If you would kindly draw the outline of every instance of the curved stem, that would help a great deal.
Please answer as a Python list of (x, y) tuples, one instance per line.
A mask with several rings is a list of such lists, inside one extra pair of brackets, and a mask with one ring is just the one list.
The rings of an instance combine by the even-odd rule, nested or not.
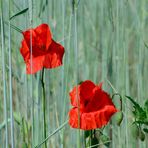
[(122, 96), (118, 93), (116, 93), (112, 95), (112, 101), (115, 95), (116, 97), (118, 95), (120, 98), (120, 109), (122, 112)]
[[(46, 139), (46, 100), (45, 89), (44, 76), (44, 69), (43, 67), (41, 78), (42, 87), (43, 99), (43, 129), (44, 139)], [(47, 148), (47, 143), (45, 140), (45, 148)]]

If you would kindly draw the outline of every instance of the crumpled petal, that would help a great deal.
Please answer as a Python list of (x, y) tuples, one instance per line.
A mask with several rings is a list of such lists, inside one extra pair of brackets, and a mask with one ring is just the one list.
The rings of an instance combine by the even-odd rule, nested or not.
[(27, 61), (30, 57), (30, 52), (25, 40), (22, 40), (22, 47), (21, 45), (20, 51), (24, 59), (24, 61)]
[(80, 87), (80, 95), (83, 100), (84, 101), (88, 101), (90, 98), (91, 100), (91, 98), (93, 95), (93, 89), (96, 87), (94, 83), (89, 80), (87, 80), (81, 84)]
[(108, 94), (104, 91), (98, 87), (96, 87), (94, 91), (94, 96), (93, 96), (91, 101), (89, 102), (85, 108), (85, 112), (91, 112), (99, 110), (103, 108), (107, 105), (111, 105), (114, 106), (114, 104), (113, 104), (111, 99), (109, 95), (110, 94)]
[(35, 31), (38, 37), (39, 37), (38, 40), (39, 44), (44, 45), (46, 45), (46, 49), (47, 51), (49, 47), (52, 42), (52, 35), (50, 29), (47, 24), (43, 24), (39, 25), (39, 26), (35, 28)]
[[(104, 126), (108, 123), (112, 115), (117, 112), (117, 109), (113, 106), (107, 105), (109, 106), (106, 106), (101, 110), (95, 112), (83, 113), (80, 111), (80, 129), (86, 130), (90, 130), (103, 127)], [(69, 123), (72, 128), (79, 128), (78, 123), (78, 108), (72, 108), (69, 113)]]
[(49, 45), (49, 49), (46, 55), (45, 56), (44, 62), (43, 65), (45, 68), (54, 68), (62, 65), (62, 60), (64, 53), (64, 47), (62, 46), (58, 43), (56, 43), (53, 39), (52, 42), (50, 46)]
[[(27, 74), (33, 74), (37, 72), (43, 68), (43, 67), (48, 68), (55, 68), (62, 65), (62, 61), (64, 53), (64, 47), (58, 43), (57, 43), (52, 39), (52, 35), (51, 34), (50, 29), (47, 24), (42, 24), (40, 25), (34, 29), (29, 29), (23, 32), (22, 31), (24, 38), (22, 41), (22, 45), (20, 49), (20, 51), (23, 57), (26, 64), (26, 68)], [(31, 55), (32, 53), (32, 57)]]
[[(78, 107), (77, 102), (78, 102), (79, 99), (80, 101), (80, 96), (79, 98), (80, 94), (79, 96), (80, 90), (80, 86), (75, 86), (69, 94), (70, 98), (71, 104), (73, 107)], [(77, 99), (78, 96), (78, 100)]]
[(43, 64), (45, 57), (43, 56), (40, 56), (36, 57), (32, 57), (32, 63), (30, 58), (26, 63), (26, 70), (27, 74), (34, 74), (39, 71), (43, 68)]
[[(85, 130), (90, 130), (98, 128), (100, 128), (108, 123), (112, 115), (118, 111), (114, 105), (108, 93), (103, 90), (102, 89), (102, 82), (100, 85), (96, 85), (92, 82), (88, 80), (83, 82), (79, 85), (74, 87), (72, 91), (69, 93), (70, 97), (71, 103), (73, 107), (69, 112), (69, 123), (72, 128), (79, 128)], [(76, 99), (76, 98), (76, 87), (78, 87), (78, 93), (79, 101), (80, 103), (78, 108), (77, 102)], [(78, 118), (80, 118), (80, 125), (78, 125)], [(79, 117), (78, 114), (78, 109), (79, 108)]]
[(89, 98), (90, 100), (93, 95), (93, 89), (96, 87), (94, 83), (93, 84), (90, 80), (86, 80), (86, 81), (81, 83), (81, 85), (75, 86), (69, 94), (70, 96), (71, 103), (74, 107), (78, 107), (77, 102), (78, 102), (77, 98), (78, 96), (79, 100), (80, 102), (81, 100), (80, 105), (83, 106), (88, 102), (86, 101), (90, 101)]
[(40, 25), (34, 29), (29, 29), (23, 32), (22, 31), (25, 40), (29, 48), (30, 48), (31, 45), (30, 44), (31, 40), (32, 42), (32, 47), (34, 48), (36, 47), (38, 51), (39, 49), (37, 48), (43, 48), (44, 46), (45, 50), (48, 50), (49, 47), (52, 42), (52, 37), (50, 29), (47, 24), (42, 24)]

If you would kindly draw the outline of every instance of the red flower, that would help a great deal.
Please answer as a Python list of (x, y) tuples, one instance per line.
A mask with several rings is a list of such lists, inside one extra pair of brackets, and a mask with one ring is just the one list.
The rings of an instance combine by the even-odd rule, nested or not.
[[(100, 128), (108, 123), (112, 115), (117, 112), (117, 110), (114, 105), (110, 97), (106, 92), (102, 90), (102, 83), (98, 86), (89, 80), (86, 80), (79, 85), (74, 87), (72, 91), (69, 93), (71, 102), (71, 105), (74, 107), (70, 110), (69, 115), (69, 123), (71, 127), (75, 128), (79, 128), (85, 130), (90, 130), (98, 128)], [(79, 108), (79, 112), (80, 124), (78, 127), (78, 106)], [(79, 106), (78, 104), (79, 101)]]
[[(62, 65), (62, 60), (64, 53), (64, 47), (58, 43), (55, 42), (52, 38), (52, 37), (49, 26), (46, 24), (42, 24), (40, 25), (34, 29), (29, 29), (23, 32), (22, 33), (24, 37), (24, 38), (22, 41), (22, 46), (20, 49), (20, 51), (23, 57), (26, 64), (26, 68), (27, 74), (33, 74), (42, 69), (43, 67), (48, 68), (54, 68), (59, 66)], [(32, 57), (31, 54), (31, 45), (32, 47)], [(32, 45), (31, 43), (32, 41)], [(32, 59), (32, 63), (31, 61)]]

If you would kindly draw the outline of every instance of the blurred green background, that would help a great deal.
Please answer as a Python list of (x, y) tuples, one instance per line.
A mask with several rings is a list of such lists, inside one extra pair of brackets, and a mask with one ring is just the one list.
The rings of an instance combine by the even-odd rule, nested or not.
[[(63, 66), (55, 69), (45, 69), (46, 100), (47, 134), (51, 134), (55, 130), (68, 119), (68, 112), (71, 107), (69, 99), (69, 92), (78, 82), (89, 79), (98, 84), (103, 81), (103, 88), (113, 95), (114, 91), (109, 84), (108, 81), (112, 84), (116, 91), (123, 95), (129, 95), (133, 97), (142, 105), (148, 95), (148, 0), (85, 0), (75, 1), (75, 10), (73, 10), (72, 0), (1, 0), (0, 15), (1, 22), (0, 59), (1, 62), (0, 71), (0, 147), (5, 148), (8, 142), (8, 147), (12, 147), (12, 140), (16, 148), (28, 147), (38, 145), (43, 139), (43, 121), (41, 83), (40, 81), (41, 71), (34, 75), (26, 75), (25, 64), (19, 50), (23, 36), (17, 29), (24, 30), (35, 27), (42, 23), (48, 23), (51, 29), (53, 35), (53, 39), (60, 42), (65, 48), (64, 62)], [(105, 133), (109, 135), (109, 128), (112, 127), (112, 135), (111, 148), (148, 148), (148, 136), (143, 143), (136, 136), (136, 130), (132, 127), (133, 117), (131, 111), (131, 104), (123, 97), (123, 102), (124, 120), (119, 128), (116, 124), (108, 125)], [(78, 134), (77, 129), (72, 129), (67, 125), (48, 140), (48, 147), (53, 148), (77, 148)], [(9, 18), (26, 8), (29, 10), (17, 16), (10, 20)], [(14, 118), (14, 131), (11, 129), (12, 109)], [(83, 144), (83, 133), (81, 130), (80, 140)], [(116, 101), (117, 108), (119, 108), (119, 103)], [(14, 136), (10, 135), (12, 130)], [(99, 147), (105, 147), (103, 144)]]

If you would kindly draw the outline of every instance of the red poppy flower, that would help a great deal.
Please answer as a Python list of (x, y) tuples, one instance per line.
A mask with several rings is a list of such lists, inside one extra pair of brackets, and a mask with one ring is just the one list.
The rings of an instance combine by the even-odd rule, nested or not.
[[(90, 130), (98, 128), (100, 128), (108, 123), (112, 115), (117, 112), (117, 110), (114, 105), (109, 95), (103, 90), (102, 89), (102, 82), (100, 85), (96, 85), (92, 82), (90, 80), (86, 80), (79, 85), (74, 87), (72, 91), (69, 93), (71, 102), (71, 105), (74, 107), (70, 110), (69, 115), (69, 123), (71, 127), (75, 128), (79, 128), (85, 130)], [(80, 118), (80, 123), (78, 126), (78, 117), (79, 117)], [(78, 111), (78, 108), (79, 106), (79, 111)], [(79, 112), (79, 116), (78, 115), (78, 113)], [(78, 104), (79, 101), (79, 105)]]
[[(22, 33), (24, 37), (24, 38), (22, 41), (22, 45), (20, 49), (20, 51), (23, 57), (26, 64), (26, 68), (27, 74), (33, 74), (40, 70), (44, 67), (45, 68), (54, 68), (59, 66), (62, 65), (62, 60), (64, 53), (64, 47), (58, 43), (55, 42), (52, 38), (51, 32), (49, 26), (46, 24), (42, 24), (40, 25), (34, 29), (29, 29), (23, 32)], [(32, 48), (32, 57), (31, 54), (31, 46)]]

